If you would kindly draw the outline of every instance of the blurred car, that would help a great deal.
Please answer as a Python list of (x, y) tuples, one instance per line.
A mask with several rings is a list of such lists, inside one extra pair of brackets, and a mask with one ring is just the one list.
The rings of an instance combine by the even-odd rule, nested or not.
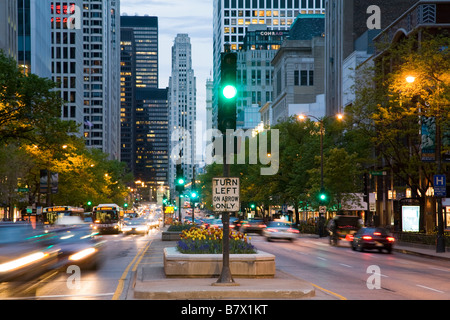
[(141, 233), (146, 234), (148, 233), (150, 228), (148, 222), (147, 224), (147, 220), (140, 218), (136, 218), (138, 219), (131, 219), (127, 221), (124, 221), (121, 227), (121, 231), (126, 234), (136, 234)]
[(62, 219), (58, 219), (54, 226), (47, 230), (53, 234), (52, 243), (52, 247), (58, 251), (58, 262), (55, 268), (63, 268), (72, 265), (76, 265), (83, 269), (96, 269), (100, 266), (105, 242), (101, 237), (98, 237), (98, 231), (91, 229), (89, 223), (84, 222), (78, 217), (65, 217)]
[(271, 241), (273, 239), (284, 239), (292, 241), (296, 240), (299, 237), (300, 231), (296, 228), (289, 222), (279, 221), (272, 221), (268, 223), (267, 228), (264, 229), (263, 234), (266, 237), (267, 241)]
[(223, 228), (223, 224), (222, 219), (213, 219), (208, 222), (209, 224), (209, 228)]
[(353, 237), (351, 246), (353, 250), (358, 250), (362, 252), (366, 249), (378, 249), (381, 253), (383, 249), (390, 253), (391, 253), (395, 240), (395, 238), (389, 235), (386, 229), (382, 228), (370, 228), (366, 227), (360, 229)]
[(54, 267), (58, 257), (58, 250), (52, 247), (53, 239), (53, 234), (46, 231), (42, 228), (37, 227), (33, 228), (31, 224), (11, 223), (0, 224), (0, 282), (11, 281), (16, 279), (27, 280), (44, 273)]
[(250, 232), (262, 234), (264, 229), (265, 227), (266, 229), (266, 225), (263, 219), (248, 219), (250, 220), (245, 220), (242, 222), (240, 231), (244, 233), (252, 233)]
[(147, 219), (147, 223), (150, 230), (151, 229), (158, 228), (160, 225), (160, 220), (158, 218), (154, 217), (152, 218)]

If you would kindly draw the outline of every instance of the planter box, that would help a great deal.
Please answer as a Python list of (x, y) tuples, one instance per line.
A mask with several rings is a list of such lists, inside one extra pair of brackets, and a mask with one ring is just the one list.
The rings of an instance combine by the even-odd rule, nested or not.
[[(220, 276), (222, 267), (222, 254), (184, 254), (179, 252), (176, 247), (164, 248), (164, 270), (167, 277), (175, 277), (194, 278), (198, 277), (209, 278)], [(258, 250), (257, 254), (230, 254), (230, 267), (232, 276), (239, 278), (273, 278), (275, 274), (275, 256)]]
[(162, 232), (162, 241), (178, 241), (181, 239), (180, 236), (182, 232), (180, 231), (166, 231)]

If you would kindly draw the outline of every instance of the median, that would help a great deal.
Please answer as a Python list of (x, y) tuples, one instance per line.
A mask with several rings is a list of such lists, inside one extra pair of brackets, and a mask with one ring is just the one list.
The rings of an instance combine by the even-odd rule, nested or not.
[[(177, 247), (164, 248), (164, 270), (167, 277), (184, 277), (188, 278), (203, 277), (216, 277), (220, 275), (223, 263), (222, 244), (223, 231), (219, 228), (201, 229), (203, 228), (192, 228), (181, 233), (181, 240), (177, 242)], [(230, 239), (230, 267), (233, 277), (260, 278), (273, 278), (275, 274), (275, 256), (255, 249), (250, 242), (250, 238), (243, 234), (232, 230), (229, 235)]]

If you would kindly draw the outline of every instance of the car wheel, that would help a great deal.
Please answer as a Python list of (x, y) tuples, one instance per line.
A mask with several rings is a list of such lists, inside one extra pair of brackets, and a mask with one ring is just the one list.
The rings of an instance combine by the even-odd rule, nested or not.
[(356, 249), (356, 248), (353, 242), (352, 241), (351, 247), (354, 252)]

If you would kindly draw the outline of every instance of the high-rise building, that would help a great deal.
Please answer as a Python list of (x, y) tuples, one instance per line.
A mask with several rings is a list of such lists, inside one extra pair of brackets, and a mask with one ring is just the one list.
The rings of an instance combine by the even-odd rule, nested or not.
[(344, 61), (348, 56), (354, 52), (356, 40), (369, 30), (368, 21), (375, 11), (368, 10), (371, 6), (375, 6), (380, 9), (379, 16), (380, 27), (379, 31), (387, 27), (418, 0), (396, 0), (394, 5), (390, 1), (380, 0), (324, 0), (326, 16), (325, 37), (326, 43), (325, 50), (325, 83), (326, 113), (330, 116), (342, 111), (344, 107), (343, 80), (344, 73), (343, 69)]
[(169, 116), (168, 89), (141, 88), (136, 89), (135, 140), (136, 148), (134, 177), (143, 182), (147, 187), (150, 192), (149, 201), (155, 202), (157, 194), (163, 190), (168, 186), (169, 156)]
[(133, 31), (136, 44), (136, 86), (139, 88), (158, 88), (158, 18), (153, 16), (121, 16), (121, 27), (126, 28), (131, 28)]
[(133, 29), (121, 27), (121, 161), (126, 163), (131, 171), (131, 172), (135, 172), (136, 154), (136, 140), (135, 136), (136, 130), (136, 103), (135, 99), (136, 83), (135, 72), (136, 74), (136, 46)]
[(62, 119), (71, 120), (84, 125), (84, 136), (88, 147), (99, 149), (108, 154), (111, 159), (120, 159), (120, 18), (120, 1), (94, 0), (71, 0), (70, 2), (52, 1), (50, 5), (51, 16), (52, 72), (53, 80), (59, 84), (62, 97), (67, 102), (62, 108)]
[(32, 73), (44, 78), (52, 78), (51, 67), (52, 60), (51, 39), (51, 18), (49, 9), (51, 0), (18, 0), (18, 63), (26, 73)]
[(12, 57), (17, 60), (18, 47), (17, 34), (18, 30), (17, 23), (17, 13), (18, 7), (17, 0), (2, 0), (0, 3), (0, 50), (3, 50), (5, 54)]
[(244, 38), (244, 43), (238, 53), (237, 66), (237, 79), (239, 86), (237, 104), (237, 129), (253, 129), (259, 125), (261, 120), (259, 109), (267, 103), (273, 101), (272, 95), (273, 91), (272, 79), (273, 67), (271, 63), (282, 43), (289, 34), (288, 30), (270, 30), (264, 25), (250, 25)]
[(176, 174), (175, 165), (181, 162), (185, 178), (189, 181), (193, 176), (193, 172), (195, 164), (196, 144), (196, 80), (192, 66), (192, 50), (189, 36), (186, 34), (178, 34), (175, 39), (172, 49), (172, 72), (169, 81), (169, 99), (170, 117), (169, 121), (170, 143), (170, 153), (169, 184), (174, 191), (174, 182)]
[(247, 27), (252, 24), (266, 25), (269, 30), (288, 30), (295, 19), (300, 14), (324, 14), (324, 0), (218, 0), (214, 1), (213, 14), (213, 30), (214, 84), (213, 119), (215, 119), (214, 127), (217, 127), (217, 107), (218, 103), (217, 93), (218, 85), (220, 82), (220, 55), (224, 50), (224, 44), (230, 44), (232, 52), (242, 48), (245, 34), (247, 33)]

